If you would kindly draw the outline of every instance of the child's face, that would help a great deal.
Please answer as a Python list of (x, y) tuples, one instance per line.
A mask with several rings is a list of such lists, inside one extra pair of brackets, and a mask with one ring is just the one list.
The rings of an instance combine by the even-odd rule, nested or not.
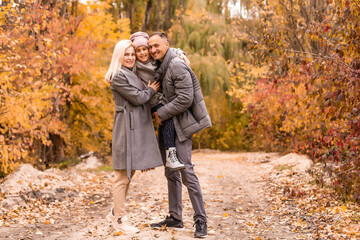
[(149, 60), (150, 56), (148, 48), (145, 46), (140, 46), (136, 48), (136, 52), (135, 50), (137, 60), (141, 61), (142, 62), (147, 62)]

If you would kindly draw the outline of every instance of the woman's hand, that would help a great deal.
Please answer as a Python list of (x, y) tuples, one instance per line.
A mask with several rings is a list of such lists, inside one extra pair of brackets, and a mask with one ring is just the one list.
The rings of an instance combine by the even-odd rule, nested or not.
[(147, 86), (150, 87), (156, 92), (158, 91), (160, 87), (160, 83), (156, 81), (152, 82), (150, 80)]
[(151, 169), (147, 169), (141, 170), (142, 173), (156, 169), (154, 168), (149, 168)]
[(185, 63), (189, 66), (190, 65), (190, 61), (186, 56), (186, 55), (182, 53), (180, 56), (181, 59), (185, 61)]

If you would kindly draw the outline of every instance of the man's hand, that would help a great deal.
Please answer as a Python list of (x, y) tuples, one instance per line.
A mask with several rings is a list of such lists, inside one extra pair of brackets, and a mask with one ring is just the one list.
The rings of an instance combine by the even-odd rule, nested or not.
[(160, 118), (159, 117), (157, 112), (154, 112), (153, 114), (156, 122), (160, 125), (162, 125), (162, 122)]

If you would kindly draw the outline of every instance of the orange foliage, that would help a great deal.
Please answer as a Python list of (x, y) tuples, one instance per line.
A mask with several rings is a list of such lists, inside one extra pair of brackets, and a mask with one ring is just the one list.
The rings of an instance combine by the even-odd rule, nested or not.
[(258, 44), (254, 44), (253, 51), (259, 63), (270, 65), (268, 76), (257, 82), (249, 94), (241, 94), (240, 90), (234, 90), (234, 94), (240, 91), (238, 95), (244, 101), (247, 113), (252, 116), (247, 131), (252, 133), (254, 137), (254, 144), (266, 150), (273, 150), (280, 146), (284, 149), (295, 151), (307, 154), (317, 161), (323, 161), (337, 191), (345, 199), (360, 200), (360, 80), (360, 60), (359, 56), (360, 24), (359, 12), (360, 8), (355, 2), (345, 1), (325, 1), (311, 2), (278, 0), (265, 6), (261, 0), (258, 6), (260, 11), (261, 27), (261, 32)]
[[(3, 1), (0, 16), (0, 29), (2, 37), (2, 46), (0, 52), (0, 173), (5, 175), (21, 162), (29, 162), (48, 165), (53, 162), (63, 160), (67, 153), (72, 153), (90, 150), (87, 139), (97, 139), (91, 150), (109, 150), (111, 137), (112, 99), (108, 87), (103, 81), (107, 62), (100, 63), (97, 59), (102, 59), (118, 39), (128, 37), (129, 30), (128, 22), (122, 22), (124, 28), (120, 34), (116, 24), (106, 12), (106, 4), (102, 3), (84, 6), (76, 1), (53, 4), (28, 0), (17, 4), (12, 1)], [(90, 21), (101, 20), (96, 26), (92, 26)], [(98, 18), (91, 18), (95, 13)]]

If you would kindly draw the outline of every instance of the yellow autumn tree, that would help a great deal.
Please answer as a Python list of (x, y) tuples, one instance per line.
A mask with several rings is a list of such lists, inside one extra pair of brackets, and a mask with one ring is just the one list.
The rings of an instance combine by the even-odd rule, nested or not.
[(21, 162), (30, 162), (39, 166), (48, 166), (55, 162), (61, 161), (68, 156), (91, 150), (106, 153), (110, 148), (112, 122), (112, 99), (108, 84), (104, 82), (104, 76), (111, 58), (113, 46), (120, 40), (129, 36), (129, 20), (121, 19), (115, 22), (108, 12), (109, 4), (105, 2), (93, 2), (85, 4), (76, 1), (53, 4), (46, 2), (23, 1), (19, 4), (13, 1), (3, 1), (1, 6), (0, 25), (2, 44), (0, 51), (0, 155), (0, 175), (7, 174)]
[(71, 90), (71, 103), (69, 117), (69, 121), (71, 140), (74, 144), (70, 145), (67, 151), (72, 154), (92, 150), (104, 154), (110, 153), (113, 115), (113, 101), (111, 92), (108, 83), (104, 81), (104, 77), (107, 71), (112, 55), (113, 49), (117, 42), (123, 39), (128, 39), (130, 35), (130, 23), (128, 18), (119, 19), (115, 22), (111, 15), (107, 11), (109, 4), (105, 2), (96, 2), (83, 5), (87, 12), (77, 31), (77, 37), (80, 39), (86, 39), (89, 46), (90, 55), (88, 68), (81, 74), (74, 77)]
[(247, 27), (252, 26), (254, 21), (250, 20), (245, 20), (233, 19), (226, 17), (226, 5), (222, 4), (222, 1), (201, 1), (196, 5), (194, 1), (190, 1), (188, 7), (185, 11), (178, 10), (177, 15), (169, 34), (176, 46), (184, 50), (188, 55), (191, 61), (191, 66), (199, 79), (211, 119), (212, 119), (213, 127), (199, 133), (194, 136), (194, 147), (223, 149), (228, 150), (244, 149), (247, 148), (246, 136), (241, 133), (247, 125), (247, 116), (241, 113), (243, 107), (239, 99), (232, 94), (234, 89), (241, 87), (245, 84), (250, 81), (250, 70), (243, 67), (250, 65), (251, 58), (247, 53), (247, 45), (250, 39), (246, 32), (245, 26)]

